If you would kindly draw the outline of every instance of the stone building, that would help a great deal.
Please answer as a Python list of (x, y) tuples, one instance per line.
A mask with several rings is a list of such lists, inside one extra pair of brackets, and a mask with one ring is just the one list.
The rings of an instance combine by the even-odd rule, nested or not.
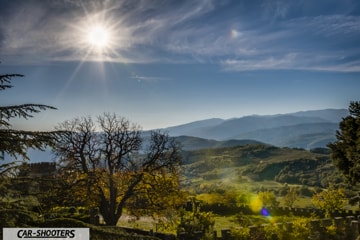
[(33, 163), (29, 164), (29, 176), (32, 177), (40, 178), (45, 177), (53, 177), (56, 173), (56, 163), (54, 162), (40, 162), (38, 163)]

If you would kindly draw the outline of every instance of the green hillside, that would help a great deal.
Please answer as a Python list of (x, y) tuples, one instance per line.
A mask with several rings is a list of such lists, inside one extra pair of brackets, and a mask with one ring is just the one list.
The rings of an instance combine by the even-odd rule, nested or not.
[(176, 141), (180, 143), (181, 143), (182, 149), (189, 151), (211, 148), (221, 148), (230, 147), (241, 146), (251, 144), (262, 144), (264, 143), (258, 141), (245, 139), (239, 140), (234, 139), (222, 141), (219, 141), (211, 139), (205, 139), (196, 137), (188, 136), (177, 136), (179, 137), (175, 137)]
[(228, 181), (234, 184), (249, 181), (253, 182), (270, 181), (276, 181), (280, 183), (298, 184), (311, 186), (322, 187), (328, 186), (329, 183), (339, 183), (343, 181), (340, 175), (333, 166), (326, 149), (321, 149), (317, 151), (309, 151), (302, 149), (282, 148), (261, 144), (247, 145), (232, 147), (222, 148), (204, 149), (185, 152), (183, 157), (184, 171), (188, 184), (193, 184), (203, 181)]

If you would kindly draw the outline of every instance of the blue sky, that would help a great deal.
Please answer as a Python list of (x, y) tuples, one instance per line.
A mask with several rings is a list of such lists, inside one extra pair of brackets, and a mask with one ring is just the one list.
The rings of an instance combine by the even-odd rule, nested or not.
[[(347, 108), (350, 101), (360, 99), (360, 2), (356, 0), (233, 0), (216, 1), (212, 0), (172, 0), (85, 1), (71, 0), (0, 0), (0, 73), (21, 73), (26, 77), (13, 79), (14, 88), (1, 92), (0, 99), (2, 105), (26, 103), (42, 103), (58, 107), (57, 111), (47, 111), (37, 115), (32, 120), (15, 122), (16, 127), (36, 129), (51, 129), (59, 122), (81, 116), (96, 116), (106, 112), (114, 112), (131, 120), (146, 129), (161, 128), (209, 118), (231, 118), (254, 114), (274, 114), (326, 108)], [(106, 44), (100, 46), (88, 37), (96, 25), (104, 31), (99, 31), (90, 38), (106, 37)]]

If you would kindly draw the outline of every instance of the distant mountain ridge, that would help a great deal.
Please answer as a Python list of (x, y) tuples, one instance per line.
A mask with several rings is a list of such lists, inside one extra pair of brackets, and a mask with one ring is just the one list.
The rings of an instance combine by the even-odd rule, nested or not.
[[(225, 120), (219, 118), (215, 118), (192, 122), (185, 124), (162, 129), (163, 131), (168, 132), (170, 136), (176, 137), (176, 141), (180, 142), (184, 150), (195, 150), (205, 148), (216, 148), (241, 146), (251, 144), (267, 144), (280, 147), (286, 147), (312, 149), (326, 146), (330, 142), (336, 141), (336, 131), (342, 118), (348, 115), (348, 110), (344, 109), (327, 109), (321, 110), (304, 111), (286, 114), (268, 115), (253, 115)], [(55, 161), (50, 149), (43, 152), (29, 149), (30, 162)], [(148, 139), (150, 135), (150, 131), (143, 131), (143, 139)]]
[(178, 136), (174, 138), (176, 139), (176, 141), (180, 143), (183, 150), (189, 151), (202, 149), (217, 148), (223, 148), (241, 146), (252, 144), (254, 145), (258, 144), (262, 144), (264, 143), (258, 141), (252, 140), (242, 139), (244, 140), (230, 140), (220, 141), (195, 137), (187, 136)]
[(348, 110), (344, 109), (326, 109), (322, 110), (318, 110), (304, 111), (286, 114), (266, 115), (254, 115), (226, 120), (217, 118), (193, 122), (182, 125), (170, 127), (165, 129), (171, 136), (181, 136), (185, 135), (200, 138), (220, 141), (231, 140), (253, 140), (281, 147), (296, 147), (310, 149), (310, 148), (325, 147), (330, 142), (335, 141), (335, 136), (339, 123), (343, 117), (348, 116)]

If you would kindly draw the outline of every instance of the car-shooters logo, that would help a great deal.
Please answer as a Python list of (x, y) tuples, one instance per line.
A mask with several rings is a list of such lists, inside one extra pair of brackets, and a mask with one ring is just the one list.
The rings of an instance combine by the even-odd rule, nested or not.
[(3, 228), (3, 240), (30, 239), (30, 240), (45, 239), (57, 239), (57, 240), (61, 239), (66, 240), (70, 239), (75, 240), (89, 240), (89, 228)]

